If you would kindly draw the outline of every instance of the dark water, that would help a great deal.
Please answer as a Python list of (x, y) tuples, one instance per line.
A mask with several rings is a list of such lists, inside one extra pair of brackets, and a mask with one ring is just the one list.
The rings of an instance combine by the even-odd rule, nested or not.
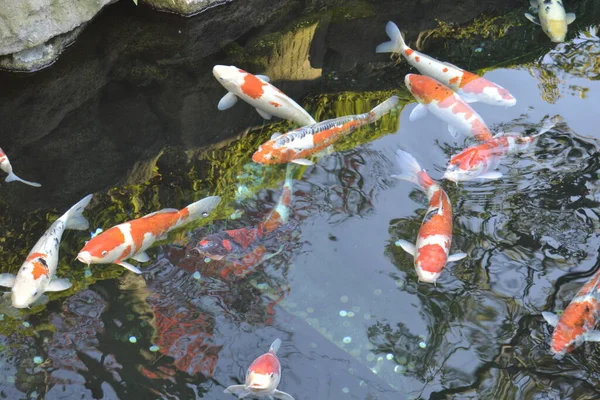
[[(7, 398), (100, 398), (229, 399), (222, 389), (243, 380), (247, 366), (280, 336), (283, 377), (279, 388), (299, 399), (600, 399), (599, 352), (594, 342), (583, 346), (559, 362), (551, 358), (548, 346), (550, 331), (540, 312), (564, 309), (585, 280), (599, 268), (598, 155), (600, 39), (594, 34), (600, 15), (599, 1), (568, 2), (566, 8), (578, 14), (565, 44), (553, 45), (536, 26), (523, 19), (524, 4), (433, 3), (363, 2), (336, 4), (250, 1), (234, 3), (187, 20), (160, 14), (122, 2), (105, 10), (51, 68), (34, 74), (0, 74), (1, 144), (21, 177), (43, 183), (41, 190), (14, 183), (0, 185), (0, 272), (16, 272), (31, 247), (52, 221), (86, 193), (95, 193), (87, 214), (94, 231), (166, 207), (182, 207), (209, 194), (221, 194), (223, 202), (209, 223), (196, 223), (176, 231), (149, 251), (152, 259), (139, 277), (116, 266), (95, 266), (87, 271), (74, 257), (90, 235), (67, 231), (62, 242), (58, 276), (71, 278), (73, 289), (50, 294), (51, 302), (21, 313), (3, 303), (0, 330), (0, 396)], [(452, 139), (443, 123), (432, 116), (410, 123), (411, 98), (402, 84), (407, 64), (393, 65), (387, 55), (374, 54), (375, 46), (385, 40), (384, 27), (387, 19), (395, 20), (413, 45), (420, 31), (422, 51), (480, 73), (509, 89), (519, 102), (508, 110), (476, 103), (475, 108), (493, 130), (535, 134), (545, 116), (560, 115), (564, 121), (540, 138), (528, 153), (506, 158), (501, 165), (502, 181), (444, 185), (453, 202), (455, 218), (453, 250), (468, 252), (468, 259), (448, 265), (436, 286), (417, 282), (411, 258), (393, 243), (399, 239), (414, 240), (426, 210), (426, 197), (408, 182), (393, 181), (393, 151), (399, 146), (413, 154), (435, 179), (441, 176), (449, 157), (471, 143), (466, 138)], [(221, 278), (222, 264), (184, 256), (184, 246), (208, 233), (257, 224), (278, 201), (285, 168), (256, 166), (249, 159), (254, 150), (274, 132), (291, 127), (287, 122), (266, 123), (244, 103), (219, 113), (215, 106), (225, 91), (211, 76), (213, 64), (232, 64), (268, 76), (319, 120), (366, 111), (393, 93), (401, 96), (403, 108), (336, 145), (337, 152), (297, 170), (290, 222), (262, 244), (271, 252), (282, 251), (236, 279)]]

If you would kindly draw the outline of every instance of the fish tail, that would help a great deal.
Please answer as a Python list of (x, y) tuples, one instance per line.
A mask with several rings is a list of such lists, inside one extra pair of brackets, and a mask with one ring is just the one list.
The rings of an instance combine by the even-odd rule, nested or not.
[(278, 351), (281, 345), (281, 339), (277, 338), (276, 338), (269, 348), (269, 352), (273, 354), (276, 354)]
[(5, 180), (5, 182), (9, 182), (16, 181), (23, 183), (30, 186), (37, 187), (41, 187), (41, 184), (38, 183), (25, 180), (19, 177), (11, 171), (8, 175)]
[(398, 96), (392, 96), (386, 100), (378, 105), (369, 112), (369, 121), (372, 122), (376, 121), (383, 117), (386, 114), (390, 112), (393, 108), (397, 106), (399, 100)]
[(219, 204), (220, 200), (220, 196), (209, 196), (191, 204), (179, 211), (179, 214), (183, 216), (177, 224), (179, 226), (184, 224), (190, 221), (203, 217), (207, 217), (214, 208)]
[(293, 190), (293, 174), (295, 167), (292, 163), (288, 163), (286, 167), (286, 177), (279, 200), (276, 206), (262, 224), (263, 229), (268, 232), (271, 232), (289, 221), (289, 207), (291, 203)]
[(386, 33), (391, 40), (380, 44), (376, 48), (376, 53), (400, 53), (406, 49), (407, 47), (402, 37), (402, 35), (397, 25), (393, 22), (389, 21), (386, 26)]
[(420, 165), (418, 162), (411, 154), (400, 149), (397, 149), (396, 154), (396, 159), (401, 173), (391, 176), (397, 179), (405, 180), (411, 182), (420, 186), (426, 190), (434, 183), (426, 172)]
[(65, 229), (80, 230), (85, 230), (89, 228), (89, 223), (86, 218), (82, 214), (84, 210), (90, 202), (93, 196), (92, 194), (89, 194), (86, 196), (77, 203), (70, 208), (61, 218), (65, 218)]
[(231, 385), (224, 390), (224, 393), (228, 393), (233, 394), (238, 396), (238, 398), (242, 398), (247, 396), (252, 393), (251, 392), (247, 390), (246, 386), (244, 385)]

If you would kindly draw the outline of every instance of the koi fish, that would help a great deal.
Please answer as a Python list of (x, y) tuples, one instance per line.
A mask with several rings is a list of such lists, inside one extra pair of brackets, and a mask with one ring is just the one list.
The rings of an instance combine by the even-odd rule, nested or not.
[(5, 273), (0, 275), (0, 286), (11, 287), (11, 300), (14, 308), (26, 308), (34, 303), (46, 292), (64, 291), (73, 285), (67, 280), (55, 278), (58, 262), (59, 247), (62, 235), (65, 229), (82, 230), (88, 229), (89, 224), (82, 213), (91, 200), (93, 195), (89, 194), (69, 209), (66, 213), (56, 220), (37, 242), (32, 249), (16, 275)]
[(419, 104), (414, 108), (409, 117), (410, 121), (414, 121), (426, 115), (428, 110), (439, 118), (448, 123), (448, 130), (453, 137), (457, 136), (458, 132), (471, 136), (480, 141), (486, 141), (492, 139), (493, 135), (481, 117), (458, 95), (449, 88), (434, 79), (427, 76), (415, 74), (407, 74), (404, 82)]
[(326, 149), (340, 138), (353, 132), (364, 125), (373, 123), (381, 118), (395, 107), (399, 100), (397, 96), (392, 96), (374, 108), (370, 112), (357, 115), (351, 115), (323, 121), (290, 131), (285, 134), (275, 133), (270, 140), (262, 144), (252, 156), (253, 161), (264, 164), (278, 164), (290, 162), (302, 165), (311, 165), (315, 163), (305, 158)]
[(425, 191), (429, 200), (429, 207), (418, 233), (417, 241), (415, 245), (404, 240), (397, 241), (403, 249), (414, 257), (414, 263), (419, 280), (430, 283), (435, 283), (447, 263), (457, 261), (467, 256), (465, 253), (457, 253), (449, 256), (452, 238), (452, 230), (453, 220), (451, 203), (445, 191), (433, 180), (429, 176), (412, 155), (404, 151), (398, 149), (396, 153), (397, 162), (402, 173), (391, 177), (415, 183)]
[(530, 4), (534, 12), (538, 13), (538, 17), (527, 13), (524, 14), (526, 18), (536, 24), (541, 26), (544, 32), (551, 40), (553, 42), (557, 43), (564, 42), (568, 28), (567, 26), (573, 22), (576, 18), (575, 13), (565, 13), (562, 1), (560, 0), (545, 0), (541, 1), (535, 0), (530, 0)]
[(559, 318), (556, 314), (549, 312), (541, 312), (544, 319), (554, 328), (551, 341), (551, 350), (555, 358), (560, 359), (567, 353), (572, 351), (586, 341), (600, 342), (600, 330), (593, 330), (600, 320), (600, 271), (598, 271), (592, 277), (578, 292)]
[(187, 206), (181, 210), (173, 209), (164, 209), (134, 220), (117, 225), (95, 236), (88, 241), (78, 254), (77, 259), (86, 264), (117, 264), (139, 275), (141, 272), (137, 267), (125, 261), (130, 258), (140, 262), (148, 262), (150, 258), (145, 251), (156, 241), (164, 239), (168, 232), (201, 217), (208, 217), (209, 213), (220, 203), (220, 196), (210, 196)]
[(27, 181), (22, 179), (15, 174), (14, 173), (10, 162), (7, 156), (4, 151), (0, 147), (0, 169), (9, 175), (5, 178), (5, 182), (18, 181), (31, 186), (36, 187), (41, 187), (41, 184), (34, 182)]
[(515, 133), (502, 133), (497, 135), (492, 139), (478, 145), (467, 148), (452, 157), (443, 177), (453, 182), (464, 181), (468, 181), (478, 179), (488, 179), (492, 180), (501, 178), (502, 174), (494, 170), (498, 165), (503, 156), (524, 151), (530, 146), (537, 137), (552, 129), (560, 117), (556, 116), (543, 126), (541, 130), (536, 134), (528, 137), (523, 137)]
[(232, 385), (226, 388), (223, 392), (234, 394), (241, 398), (251, 395), (259, 397), (270, 396), (268, 397), (284, 400), (295, 400), (290, 394), (277, 390), (281, 377), (281, 366), (276, 354), (280, 347), (281, 343), (281, 339), (276, 339), (271, 345), (269, 351), (255, 359), (248, 369), (247, 372), (244, 385)]
[(217, 65), (213, 67), (213, 75), (229, 92), (218, 102), (218, 110), (225, 110), (233, 106), (237, 101), (238, 97), (256, 108), (256, 111), (265, 119), (270, 120), (273, 115), (285, 119), (293, 121), (303, 126), (316, 123), (316, 121), (297, 103), (274, 86), (269, 83), (270, 79), (266, 76), (262, 75), (254, 75), (234, 66)]
[(376, 49), (376, 53), (399, 53), (414, 67), (422, 74), (435, 79), (458, 93), (462, 99), (469, 103), (476, 102), (481, 102), (493, 105), (510, 107), (516, 104), (516, 99), (504, 88), (484, 78), (449, 63), (440, 61), (408, 47), (404, 41), (397, 25), (390, 21), (386, 26), (386, 32), (391, 41), (380, 44)]

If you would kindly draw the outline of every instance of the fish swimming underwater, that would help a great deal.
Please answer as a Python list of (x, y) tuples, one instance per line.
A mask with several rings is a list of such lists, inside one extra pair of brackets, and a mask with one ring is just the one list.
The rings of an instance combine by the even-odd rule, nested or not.
[(425, 191), (429, 200), (429, 206), (425, 217), (419, 230), (417, 240), (415, 245), (405, 240), (397, 241), (405, 251), (414, 256), (414, 265), (420, 281), (435, 283), (439, 277), (447, 262), (457, 261), (467, 256), (465, 253), (457, 253), (449, 256), (452, 238), (453, 217), (451, 204), (447, 194), (437, 183), (433, 181), (412, 155), (404, 151), (398, 149), (396, 153), (397, 162), (400, 168), (401, 173), (392, 177), (415, 183)]
[(31, 186), (36, 187), (41, 187), (41, 184), (34, 182), (27, 181), (22, 179), (15, 174), (14, 173), (12, 167), (8, 158), (4, 151), (0, 147), (0, 169), (9, 175), (5, 178), (5, 182), (18, 181)]
[(238, 97), (256, 108), (257, 112), (265, 119), (270, 120), (273, 115), (285, 119), (293, 121), (302, 126), (316, 123), (316, 121), (297, 103), (274, 86), (269, 83), (269, 78), (263, 75), (254, 75), (247, 72), (234, 66), (217, 65), (213, 67), (213, 74), (218, 81), (229, 91), (220, 101), (218, 105), (218, 110), (224, 110), (233, 106), (237, 101)]
[(290, 394), (277, 390), (281, 377), (281, 366), (276, 354), (280, 347), (281, 343), (281, 339), (276, 339), (271, 345), (269, 351), (255, 359), (248, 369), (247, 372), (244, 385), (232, 385), (226, 388), (223, 392), (234, 394), (241, 398), (251, 395), (258, 397), (267, 397), (284, 400), (295, 400)]
[(278, 164), (290, 162), (302, 165), (310, 165), (315, 164), (306, 158), (326, 149), (340, 138), (353, 132), (364, 125), (372, 123), (378, 120), (393, 109), (397, 105), (399, 100), (397, 96), (392, 96), (374, 108), (370, 112), (357, 115), (351, 115), (323, 121), (318, 123), (293, 130), (284, 134), (275, 133), (268, 142), (263, 143), (253, 155), (252, 160), (258, 163), (267, 164)]
[(542, 312), (544, 319), (554, 328), (551, 341), (551, 350), (555, 358), (560, 359), (567, 353), (572, 351), (586, 341), (600, 342), (600, 330), (593, 330), (600, 320), (600, 271), (597, 271), (590, 279), (579, 291), (564, 311), (560, 317), (553, 313), (549, 312)]
[(478, 179), (498, 179), (502, 177), (501, 173), (493, 170), (497, 167), (502, 157), (511, 154), (524, 151), (532, 144), (537, 137), (552, 129), (560, 118), (555, 117), (545, 124), (536, 135), (525, 137), (515, 133), (502, 133), (495, 136), (492, 139), (482, 143), (465, 149), (451, 158), (443, 178), (447, 179), (454, 182), (463, 181), (468, 181)]
[(427, 76), (415, 74), (407, 74), (404, 82), (419, 104), (414, 108), (409, 117), (410, 121), (416, 120), (426, 115), (427, 111), (429, 111), (448, 124), (448, 130), (454, 138), (459, 132), (483, 142), (492, 139), (493, 135), (481, 117), (458, 95), (449, 88), (434, 79)]
[(11, 300), (14, 308), (25, 308), (35, 303), (45, 292), (64, 291), (72, 286), (68, 280), (55, 278), (58, 262), (59, 247), (62, 235), (65, 229), (82, 230), (87, 230), (89, 225), (82, 213), (92, 198), (91, 194), (85, 197), (73, 206), (63, 215), (55, 221), (34, 246), (16, 275), (5, 273), (0, 275), (0, 286), (11, 287)]
[(538, 17), (528, 13), (525, 13), (526, 18), (535, 23), (541, 26), (545, 34), (550, 38), (552, 42), (559, 43), (565, 41), (568, 25), (572, 23), (576, 18), (575, 13), (565, 13), (562, 0), (545, 0), (541, 1), (535, 0), (530, 0), (531, 7), (533, 8), (533, 11), (538, 13)]
[(398, 27), (391, 21), (386, 24), (386, 32), (391, 40), (377, 46), (376, 53), (385, 53), (389, 52), (402, 54), (405, 59), (422, 74), (435, 79), (458, 93), (462, 99), (469, 103), (476, 101), (499, 106), (512, 106), (516, 104), (516, 100), (508, 90), (484, 78), (446, 62), (442, 62), (415, 50), (407, 46)]
[(135, 266), (124, 261), (130, 258), (140, 262), (146, 262), (150, 259), (145, 250), (149, 248), (155, 241), (160, 240), (170, 231), (194, 220), (207, 216), (220, 202), (220, 196), (210, 196), (189, 205), (181, 210), (173, 209), (164, 209), (134, 220), (117, 225), (91, 238), (78, 254), (77, 259), (86, 264), (117, 264), (140, 275), (141, 271)]

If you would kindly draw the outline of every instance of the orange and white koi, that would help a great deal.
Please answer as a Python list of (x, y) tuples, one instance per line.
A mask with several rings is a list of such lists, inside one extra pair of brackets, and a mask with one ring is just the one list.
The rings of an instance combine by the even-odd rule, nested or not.
[(86, 264), (117, 264), (139, 275), (142, 271), (124, 260), (131, 258), (139, 262), (148, 262), (150, 258), (145, 251), (156, 241), (164, 238), (168, 232), (194, 220), (205, 217), (220, 203), (220, 196), (210, 196), (187, 206), (181, 210), (173, 209), (164, 209), (134, 220), (117, 225), (91, 238), (78, 254), (77, 259)]
[(316, 122), (302, 107), (276, 87), (269, 83), (270, 79), (266, 76), (262, 75), (254, 75), (234, 66), (217, 65), (213, 67), (213, 74), (218, 81), (229, 91), (220, 101), (218, 105), (218, 110), (224, 110), (233, 106), (237, 101), (238, 97), (256, 108), (256, 111), (265, 119), (270, 120), (273, 115), (285, 119), (293, 121), (302, 126), (312, 124)]
[(19, 181), (30, 186), (37, 187), (41, 187), (41, 184), (34, 182), (24, 180), (19, 177), (14, 173), (10, 162), (7, 156), (4, 151), (0, 147), (0, 169), (9, 175), (5, 178), (5, 182)]
[(553, 313), (549, 312), (542, 312), (544, 319), (554, 328), (551, 341), (551, 350), (555, 358), (560, 359), (567, 353), (572, 351), (586, 341), (600, 342), (600, 330), (593, 330), (600, 320), (600, 271), (597, 271), (590, 279), (579, 291), (564, 311), (560, 317)]
[(32, 249), (16, 275), (5, 273), (0, 275), (0, 286), (11, 287), (11, 300), (14, 308), (26, 308), (35, 303), (45, 292), (64, 291), (72, 286), (68, 280), (55, 278), (58, 262), (59, 247), (62, 235), (65, 229), (82, 230), (88, 229), (89, 224), (82, 213), (93, 197), (89, 194), (69, 209), (66, 213), (56, 220), (37, 242)]
[(405, 240), (396, 241), (403, 249), (414, 257), (414, 265), (420, 281), (435, 283), (439, 277), (447, 262), (457, 261), (467, 256), (465, 253), (457, 253), (449, 256), (452, 238), (453, 217), (451, 204), (447, 194), (425, 171), (411, 154), (398, 149), (396, 153), (397, 162), (400, 168), (401, 173), (392, 177), (415, 183), (425, 191), (429, 200), (429, 207), (418, 234), (417, 240), (415, 245)]
[(427, 76), (415, 74), (407, 74), (404, 82), (419, 104), (414, 108), (409, 117), (411, 122), (425, 116), (428, 110), (439, 118), (448, 123), (448, 130), (453, 137), (456, 137), (459, 132), (468, 136), (472, 136), (479, 141), (486, 141), (492, 139), (493, 135), (479, 114), (470, 107), (462, 98), (449, 88), (436, 80)]
[(281, 339), (276, 339), (271, 345), (269, 351), (255, 359), (248, 369), (245, 380), (245, 384), (241, 385), (232, 385), (226, 388), (223, 392), (234, 394), (241, 398), (251, 395), (257, 397), (267, 397), (284, 400), (295, 400), (290, 394), (277, 390), (281, 377), (281, 365), (276, 355), (280, 347), (281, 343)]
[(559, 43), (565, 40), (569, 24), (571, 24), (576, 18), (575, 13), (565, 13), (562, 0), (530, 0), (530, 4), (534, 12), (538, 13), (538, 17), (537, 17), (525, 12), (525, 17), (534, 23), (541, 26), (545, 34), (550, 38), (552, 42)]
[(548, 121), (537, 134), (526, 137), (521, 136), (515, 133), (502, 133), (495, 136), (492, 139), (482, 143), (465, 149), (451, 158), (449, 164), (443, 177), (453, 182), (464, 181), (468, 181), (478, 179), (488, 179), (492, 180), (501, 178), (502, 174), (494, 170), (498, 165), (503, 156), (524, 151), (534, 142), (536, 138), (550, 130), (561, 117), (556, 116)]
[(389, 52), (401, 54), (406, 60), (422, 74), (433, 78), (454, 90), (467, 102), (481, 102), (493, 105), (504, 106), (512, 106), (516, 104), (516, 99), (504, 88), (480, 76), (460, 68), (452, 64), (440, 61), (408, 47), (404, 41), (398, 27), (391, 21), (386, 24), (386, 32), (391, 40), (377, 46), (376, 53), (385, 53)]
[(374, 108), (370, 112), (357, 115), (351, 115), (323, 121), (290, 131), (285, 134), (275, 133), (270, 140), (262, 144), (252, 156), (253, 161), (264, 164), (278, 164), (290, 162), (302, 165), (310, 165), (314, 163), (306, 158), (325, 150), (340, 138), (355, 131), (364, 125), (373, 123), (381, 118), (395, 107), (399, 100), (397, 96), (392, 96)]

